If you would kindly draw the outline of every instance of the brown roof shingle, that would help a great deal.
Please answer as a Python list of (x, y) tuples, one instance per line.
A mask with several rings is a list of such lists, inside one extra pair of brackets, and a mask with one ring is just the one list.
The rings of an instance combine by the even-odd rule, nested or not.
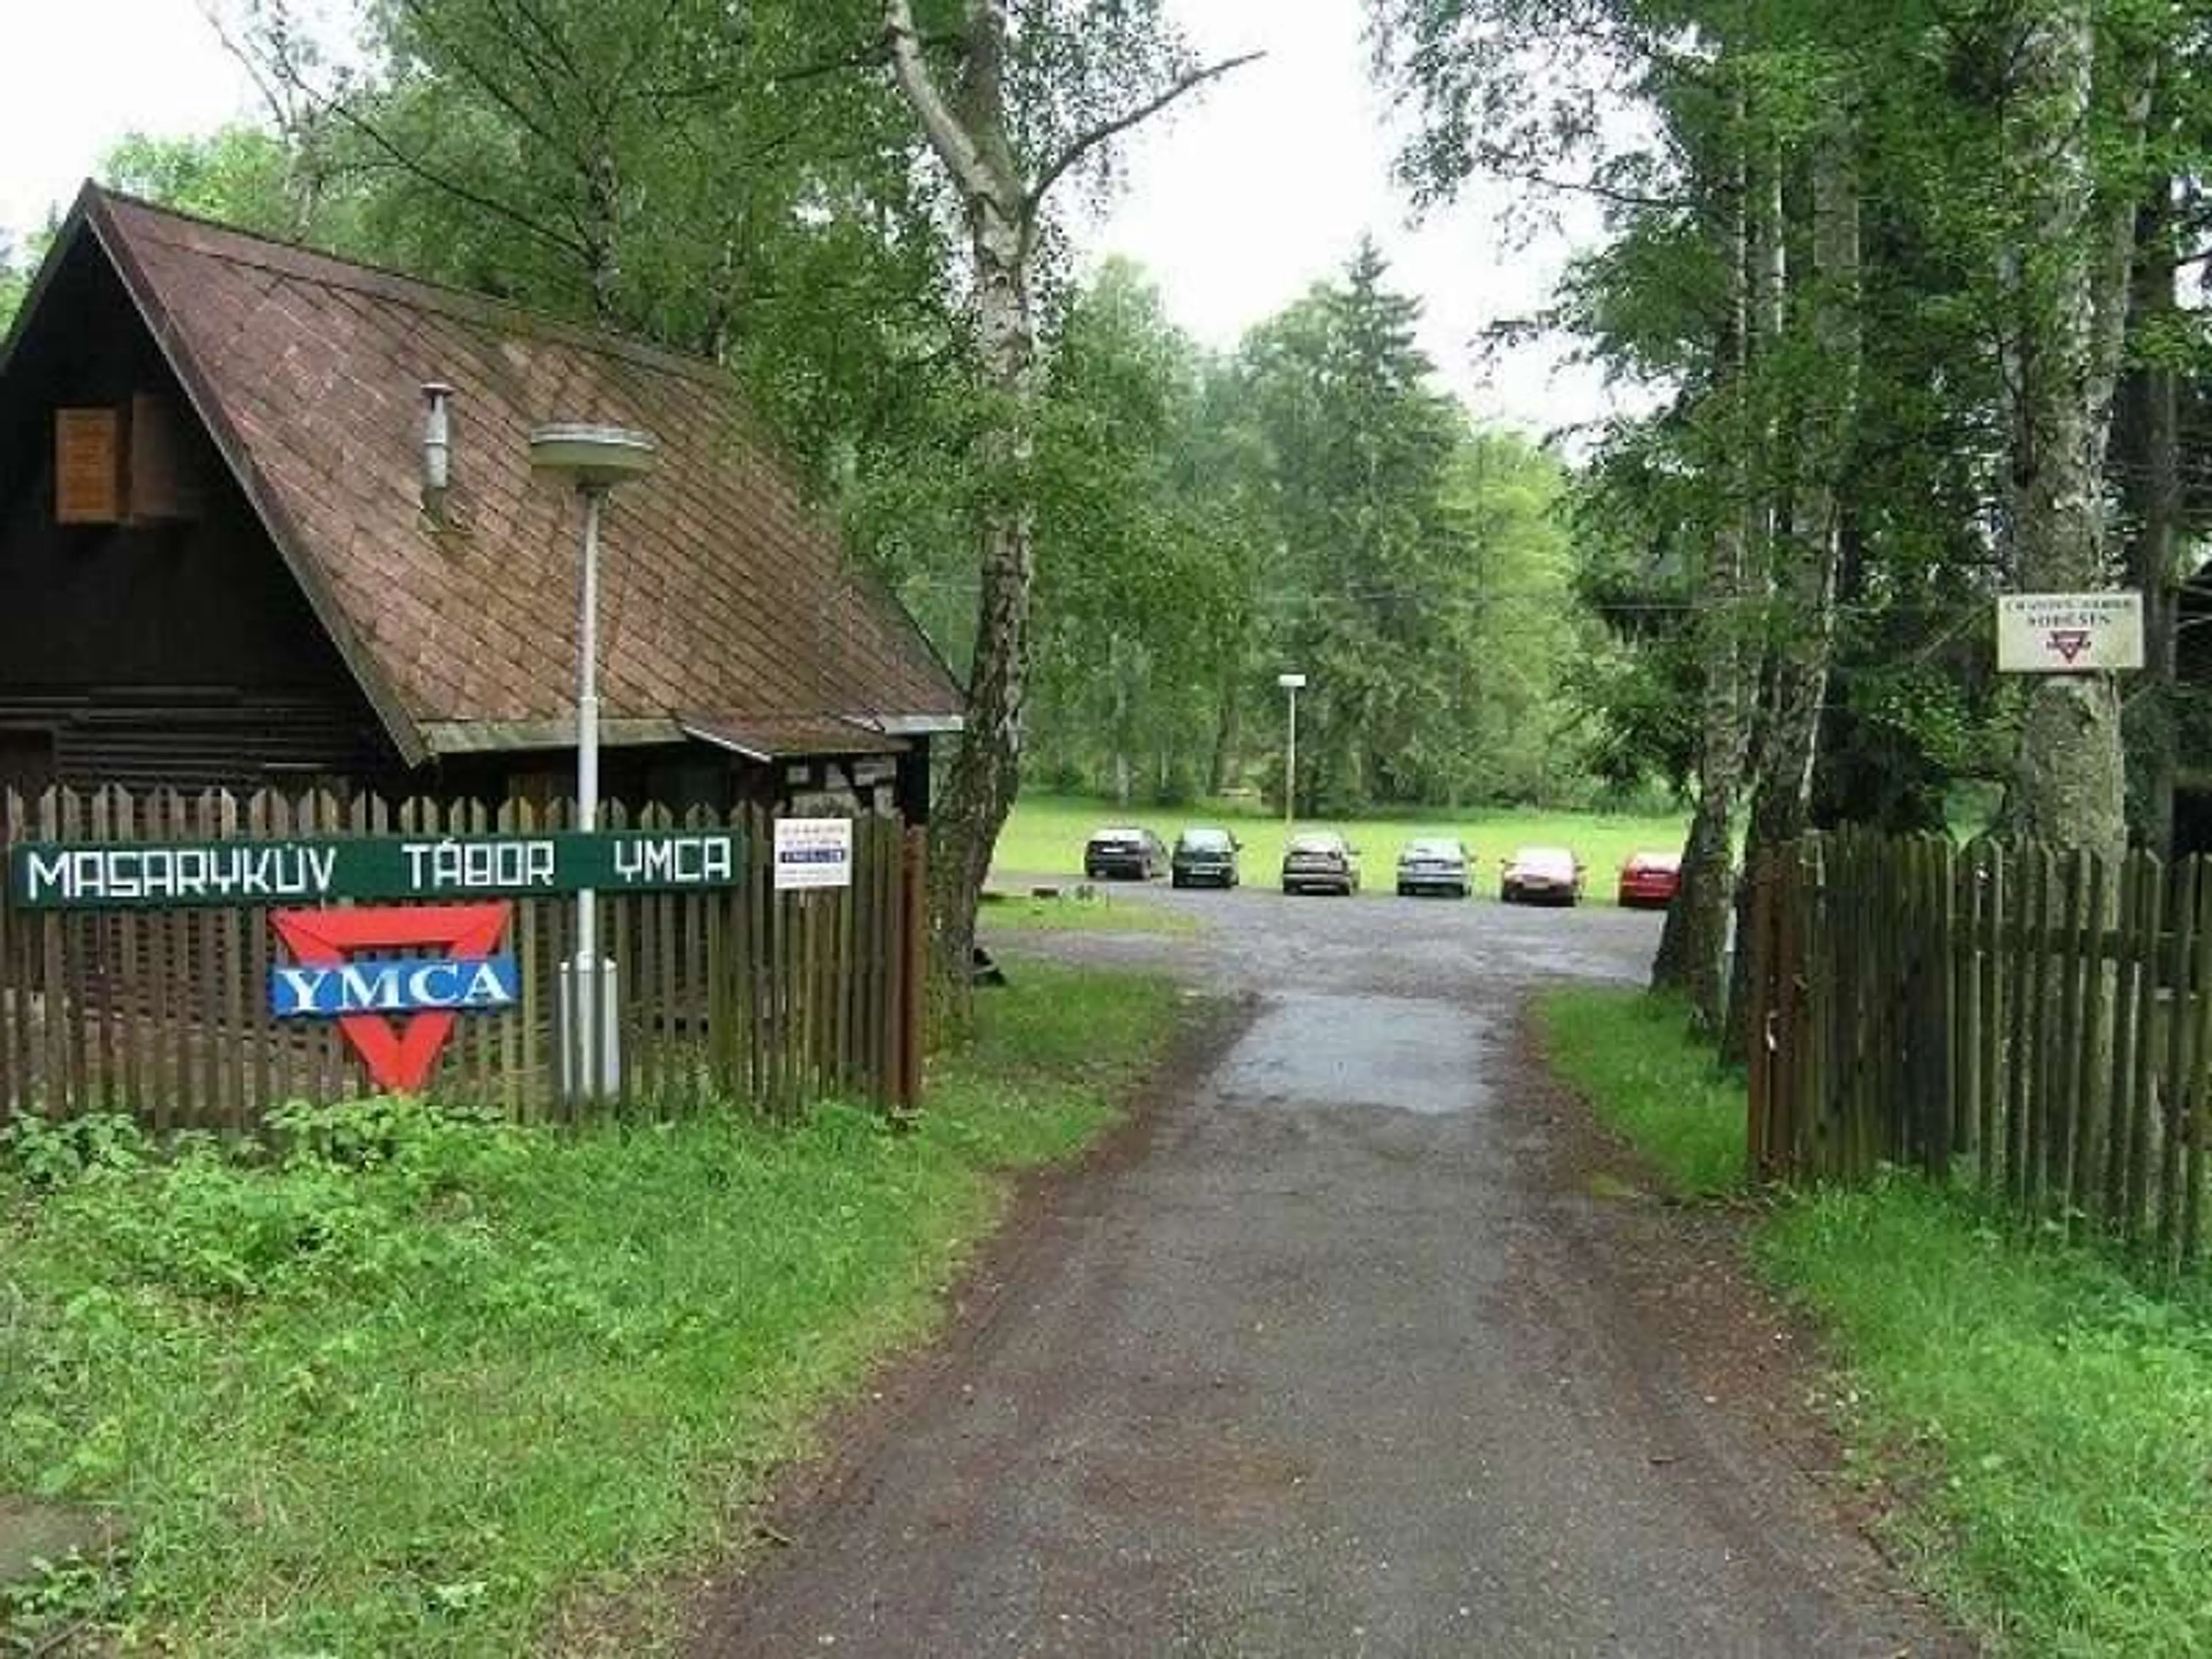
[[(410, 757), (471, 743), (468, 727), (542, 732), (574, 719), (580, 511), (572, 495), (530, 471), (527, 431), (550, 420), (605, 422), (649, 430), (661, 446), (657, 471), (611, 497), (601, 569), (601, 698), (609, 722), (664, 722), (705, 708), (732, 726), (769, 731), (792, 721), (942, 722), (960, 710), (958, 689), (902, 608), (845, 559), (837, 538), (769, 447), (747, 429), (728, 381), (716, 368), (462, 294), (214, 226), (88, 186), (79, 210), (115, 264), (342, 652)], [(438, 533), (420, 508), (421, 386), (433, 380), (453, 386), (453, 476), (461, 534)]]

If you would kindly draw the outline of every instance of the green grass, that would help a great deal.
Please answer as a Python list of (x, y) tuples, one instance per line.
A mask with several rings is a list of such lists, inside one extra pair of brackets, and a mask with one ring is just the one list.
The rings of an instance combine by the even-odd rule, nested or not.
[(1741, 1085), (1717, 1071), (1710, 1055), (1686, 1040), (1687, 1010), (1671, 1000), (1600, 988), (1570, 988), (1547, 992), (1538, 998), (1535, 1009), (1541, 1039), (1552, 1066), (1588, 1098), (1606, 1126), (1626, 1137), (1686, 1195), (1712, 1195), (1740, 1186), (1744, 1176), (1746, 1114)]
[(1022, 894), (988, 895), (979, 915), (979, 925), (984, 931), (1122, 933), (1190, 937), (1202, 929), (1199, 920), (1187, 913), (1137, 901), (1093, 886), (1082, 893), (1066, 892), (1050, 899)]
[[(1418, 836), (1457, 836), (1476, 853), (1479, 891), (1494, 894), (1499, 861), (1522, 845), (1561, 845), (1573, 849), (1589, 866), (1589, 898), (1610, 903), (1619, 866), (1635, 850), (1680, 850), (1687, 828), (1685, 817), (1514, 811), (1301, 820), (1301, 826), (1344, 831), (1363, 854), (1365, 893), (1389, 894), (1394, 862), (1403, 842)], [(994, 872), (1012, 876), (1080, 876), (1084, 842), (1096, 829), (1113, 823), (1150, 826), (1170, 844), (1178, 830), (1193, 824), (1216, 824), (1232, 829), (1243, 843), (1242, 866), (1248, 884), (1272, 886), (1280, 865), (1285, 833), (1279, 816), (1216, 803), (1183, 810), (1125, 809), (1087, 798), (1024, 794), (1011, 816), (998, 844)]]
[(1890, 1476), (1909, 1500), (1887, 1528), (1907, 1565), (2006, 1652), (2040, 1656), (2191, 1656), (2206, 1652), (2212, 1617), (2212, 1313), (2201, 1295), (2160, 1296), (2130, 1285), (2108, 1263), (2080, 1250), (2025, 1248), (1947, 1197), (1902, 1178), (1870, 1191), (1830, 1192), (1784, 1208), (1759, 1241), (1759, 1257), (1775, 1280), (1828, 1323), (1850, 1364), (1845, 1426), (1869, 1467)]
[(1014, 988), (982, 998), (977, 1044), (934, 1063), (928, 1111), (915, 1132), (895, 1133), (868, 1112), (833, 1107), (781, 1131), (735, 1116), (565, 1134), (456, 1120), (380, 1103), (303, 1116), (283, 1164), (204, 1143), (155, 1160), (118, 1129), (21, 1134), (0, 1162), (0, 1488), (116, 1505), (136, 1530), (122, 1583), (88, 1598), (131, 1642), (187, 1655), (510, 1654), (528, 1650), (565, 1613), (704, 1552), (775, 1467), (806, 1449), (823, 1409), (941, 1318), (943, 1289), (1001, 1212), (1008, 1171), (1069, 1158), (1100, 1132), (1176, 1023), (1179, 994), (1164, 981), (1024, 965)]
[[(2002, 1653), (2040, 1656), (2184, 1656), (2204, 1653), (2212, 1626), (2212, 1297), (2201, 1285), (2159, 1292), (2131, 1281), (2108, 1259), (1991, 1225), (1961, 1200), (1899, 1176), (1861, 1190), (1827, 1190), (1783, 1201), (1756, 1232), (1753, 1250), (1763, 1272), (1831, 1331), (1840, 1369), (1830, 1393), (1855, 1463), (1895, 1500), (1881, 1526), (1897, 1559)], [(1695, 1190), (1726, 1161), (1693, 1126), (1718, 1114), (1733, 1123), (1738, 1154), (1744, 1101), (1739, 1085), (1721, 1082), (1670, 1009), (1626, 993), (1569, 991), (1547, 996), (1540, 1011), (1557, 1066), (1656, 1162)]]

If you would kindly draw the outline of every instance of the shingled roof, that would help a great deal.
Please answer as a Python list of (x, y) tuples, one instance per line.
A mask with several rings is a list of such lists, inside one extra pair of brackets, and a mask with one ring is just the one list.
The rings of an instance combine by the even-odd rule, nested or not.
[[(952, 678), (902, 607), (845, 557), (834, 530), (805, 503), (788, 467), (745, 424), (729, 381), (716, 366), (175, 214), (87, 185), (59, 238), (56, 258), (79, 235), (95, 237), (157, 339), (198, 415), (404, 757), (550, 745), (572, 738), (577, 629), (579, 511), (572, 495), (531, 472), (526, 433), (548, 421), (602, 422), (647, 429), (660, 442), (658, 470), (611, 497), (601, 577), (602, 708), (609, 742), (699, 738), (760, 757), (866, 749), (871, 735), (952, 729), (962, 703)], [(441, 530), (421, 503), (422, 386), (453, 386), (455, 529)]]

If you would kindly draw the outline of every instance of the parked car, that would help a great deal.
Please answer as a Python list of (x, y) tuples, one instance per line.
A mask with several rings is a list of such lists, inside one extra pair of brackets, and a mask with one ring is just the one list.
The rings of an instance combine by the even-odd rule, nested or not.
[(1293, 835), (1287, 846), (1280, 871), (1283, 892), (1335, 892), (1348, 896), (1358, 892), (1360, 878), (1357, 848), (1351, 846), (1340, 834), (1326, 831), (1310, 831)]
[(1208, 884), (1232, 889), (1241, 884), (1238, 856), (1242, 844), (1227, 830), (1206, 826), (1185, 829), (1176, 838), (1171, 854), (1171, 884), (1178, 888)]
[(1585, 877), (1584, 865), (1569, 850), (1553, 848), (1528, 848), (1520, 849), (1504, 862), (1499, 895), (1503, 902), (1544, 902), (1572, 906), (1581, 901)]
[(1678, 853), (1644, 851), (1632, 854), (1620, 867), (1617, 898), (1622, 908), (1665, 908), (1679, 893), (1680, 858)]
[(1419, 838), (1408, 842), (1401, 852), (1396, 866), (1396, 891), (1401, 897), (1424, 893), (1437, 893), (1462, 899), (1470, 896), (1472, 854), (1462, 842), (1451, 838)]
[(1169, 866), (1168, 848), (1155, 832), (1140, 827), (1109, 827), (1099, 830), (1091, 836), (1085, 848), (1085, 873), (1087, 879), (1129, 878), (1150, 881)]

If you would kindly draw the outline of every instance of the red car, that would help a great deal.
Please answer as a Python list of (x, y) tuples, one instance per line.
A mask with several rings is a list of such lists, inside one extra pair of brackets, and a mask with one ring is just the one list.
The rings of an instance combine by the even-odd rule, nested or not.
[(1633, 854), (1622, 866), (1620, 875), (1617, 898), (1622, 908), (1666, 908), (1680, 892), (1680, 854), (1647, 851)]

